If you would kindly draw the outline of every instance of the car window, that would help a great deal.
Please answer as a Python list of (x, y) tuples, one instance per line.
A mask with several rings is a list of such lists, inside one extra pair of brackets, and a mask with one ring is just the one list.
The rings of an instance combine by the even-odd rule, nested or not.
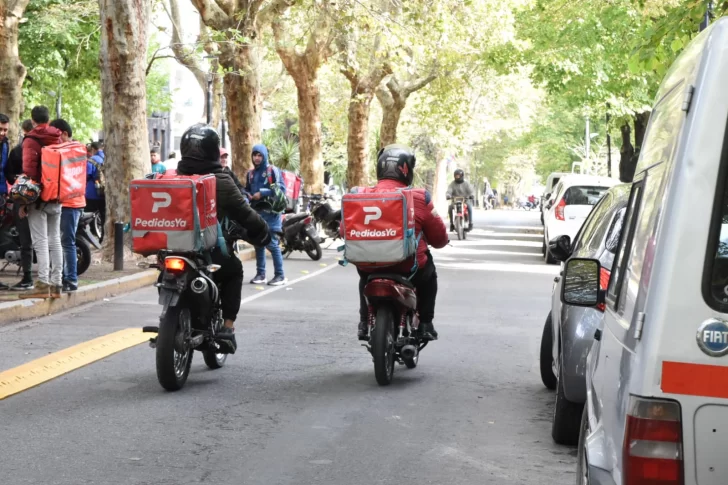
[(612, 272), (607, 297), (614, 305), (618, 305), (617, 296), (620, 291), (622, 284), (622, 276), (624, 271), (625, 261), (625, 254), (628, 254), (631, 246), (631, 240), (633, 235), (634, 229), (635, 212), (638, 210), (642, 191), (642, 183), (640, 182), (633, 185), (623, 226), (620, 237), (620, 241), (613, 263)]
[(556, 185), (560, 181), (560, 177), (554, 177), (553, 180), (551, 187), (552, 185), (552, 187)]
[(713, 245), (711, 251), (712, 257), (710, 263), (711, 269), (708, 284), (708, 288), (707, 301), (710, 306), (721, 312), (728, 312), (728, 185), (724, 176), (721, 200), (718, 217), (714, 221), (714, 226), (711, 233)]
[(595, 238), (595, 234), (600, 225), (604, 225), (603, 219), (606, 213), (608, 213), (611, 207), (613, 198), (609, 192), (592, 210), (582, 226), (575, 240), (573, 252), (576, 253), (586, 248), (589, 254), (594, 254), (594, 251), (589, 251), (589, 248), (593, 247), (593, 241)]
[(566, 205), (595, 205), (609, 189), (609, 187), (589, 186), (571, 186), (564, 192), (563, 199)]

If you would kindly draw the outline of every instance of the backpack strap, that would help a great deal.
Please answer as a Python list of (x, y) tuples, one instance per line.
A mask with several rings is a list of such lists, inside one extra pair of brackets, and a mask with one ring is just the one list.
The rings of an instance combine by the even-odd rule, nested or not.
[(269, 185), (273, 185), (276, 181), (277, 182), (274, 178), (274, 172), (273, 167), (269, 164), (266, 169), (268, 177), (268, 181)]

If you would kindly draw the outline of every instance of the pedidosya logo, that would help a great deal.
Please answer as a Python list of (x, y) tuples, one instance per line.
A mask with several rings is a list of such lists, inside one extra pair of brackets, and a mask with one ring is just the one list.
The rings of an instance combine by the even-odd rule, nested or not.
[(349, 232), (349, 238), (374, 238), (395, 237), (397, 234), (397, 230), (389, 228), (391, 229), (377, 230), (367, 229), (360, 231), (353, 229)]
[(702, 351), (708, 355), (713, 356), (722, 356), (728, 354), (728, 323), (714, 319), (710, 319), (703, 323), (700, 327), (697, 334), (697, 342)]

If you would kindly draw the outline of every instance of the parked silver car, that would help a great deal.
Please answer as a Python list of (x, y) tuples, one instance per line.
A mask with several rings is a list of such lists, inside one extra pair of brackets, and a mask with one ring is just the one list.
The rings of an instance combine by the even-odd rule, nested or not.
[[(541, 343), (540, 366), (542, 380), (547, 388), (557, 390), (553, 416), (552, 437), (558, 444), (577, 445), (582, 410), (586, 399), (585, 373), (586, 358), (593, 341), (593, 337), (603, 318), (601, 309), (564, 305), (561, 301), (561, 276), (556, 276), (553, 289), (552, 309), (546, 320)], [(570, 257), (598, 259), (601, 264), (601, 278), (606, 288), (619, 239), (624, 215), (629, 197), (629, 184), (622, 184), (609, 189), (591, 211), (572, 245), (569, 236), (560, 236), (550, 241), (548, 250), (556, 261), (564, 261)]]

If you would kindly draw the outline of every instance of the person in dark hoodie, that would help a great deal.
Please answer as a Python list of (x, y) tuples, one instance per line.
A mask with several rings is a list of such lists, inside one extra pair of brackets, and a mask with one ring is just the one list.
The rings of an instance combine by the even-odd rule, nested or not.
[[(39, 200), (35, 203), (22, 206), (19, 212), (20, 218), (28, 216), (33, 245), (38, 262), (38, 280), (33, 290), (20, 294), (21, 298), (60, 298), (62, 289), (63, 256), (60, 231), (61, 204), (57, 202), (43, 202)], [(49, 126), (50, 117), (48, 108), (44, 106), (35, 106), (30, 113), (34, 128), (26, 137), (23, 142), (23, 173), (36, 182), (41, 181), (41, 153), (42, 147), (61, 143), (61, 131), (54, 127)]]
[(214, 174), (216, 178), (216, 199), (218, 220), (224, 222), (226, 218), (237, 223), (243, 230), (234, 235), (230, 234), (226, 236), (229, 256), (225, 256), (219, 248), (212, 251), (212, 262), (221, 265), (220, 269), (213, 273), (213, 278), (220, 288), (224, 323), (224, 328), (219, 337), (231, 343), (228, 353), (234, 353), (237, 347), (234, 332), (234, 324), (240, 307), (243, 277), (243, 269), (241, 261), (234, 255), (231, 245), (232, 239), (242, 238), (256, 246), (264, 246), (270, 243), (271, 237), (267, 224), (246, 202), (233, 180), (224, 170), (220, 162), (220, 139), (218, 134), (212, 127), (202, 124), (196, 124), (189, 128), (181, 138), (181, 159), (176, 168), (177, 175), (193, 175)]
[[(269, 164), (269, 155), (266, 146), (262, 144), (253, 146), (252, 159), (255, 168), (250, 170), (246, 179), (246, 190), (251, 200), (251, 204), (266, 222), (272, 231), (279, 233), (282, 229), (282, 218), (280, 214), (270, 210), (270, 204), (264, 204), (272, 195), (270, 176), (273, 182), (278, 185), (284, 193), (286, 189), (279, 169)], [(287, 282), (283, 268), (283, 260), (279, 240), (274, 234), (268, 246), (256, 246), (256, 276), (251, 280), (251, 284), (261, 284), (265, 282), (266, 276), (266, 259), (265, 252), (266, 248), (271, 252), (274, 266), (274, 278), (267, 283), (271, 286), (281, 286)]]
[[(21, 268), (23, 272), (23, 276), (20, 282), (10, 287), (11, 290), (18, 291), (32, 290), (34, 286), (32, 275), (33, 252), (32, 241), (28, 219), (19, 217), (19, 211), (22, 206), (17, 203), (13, 205), (13, 216), (16, 228), (19, 235), (20, 244)], [(12, 149), (4, 173), (7, 181), (10, 185), (14, 184), (18, 176), (23, 173), (23, 139)], [(21, 124), (21, 129), (24, 137), (33, 130), (32, 120), (28, 119)]]

